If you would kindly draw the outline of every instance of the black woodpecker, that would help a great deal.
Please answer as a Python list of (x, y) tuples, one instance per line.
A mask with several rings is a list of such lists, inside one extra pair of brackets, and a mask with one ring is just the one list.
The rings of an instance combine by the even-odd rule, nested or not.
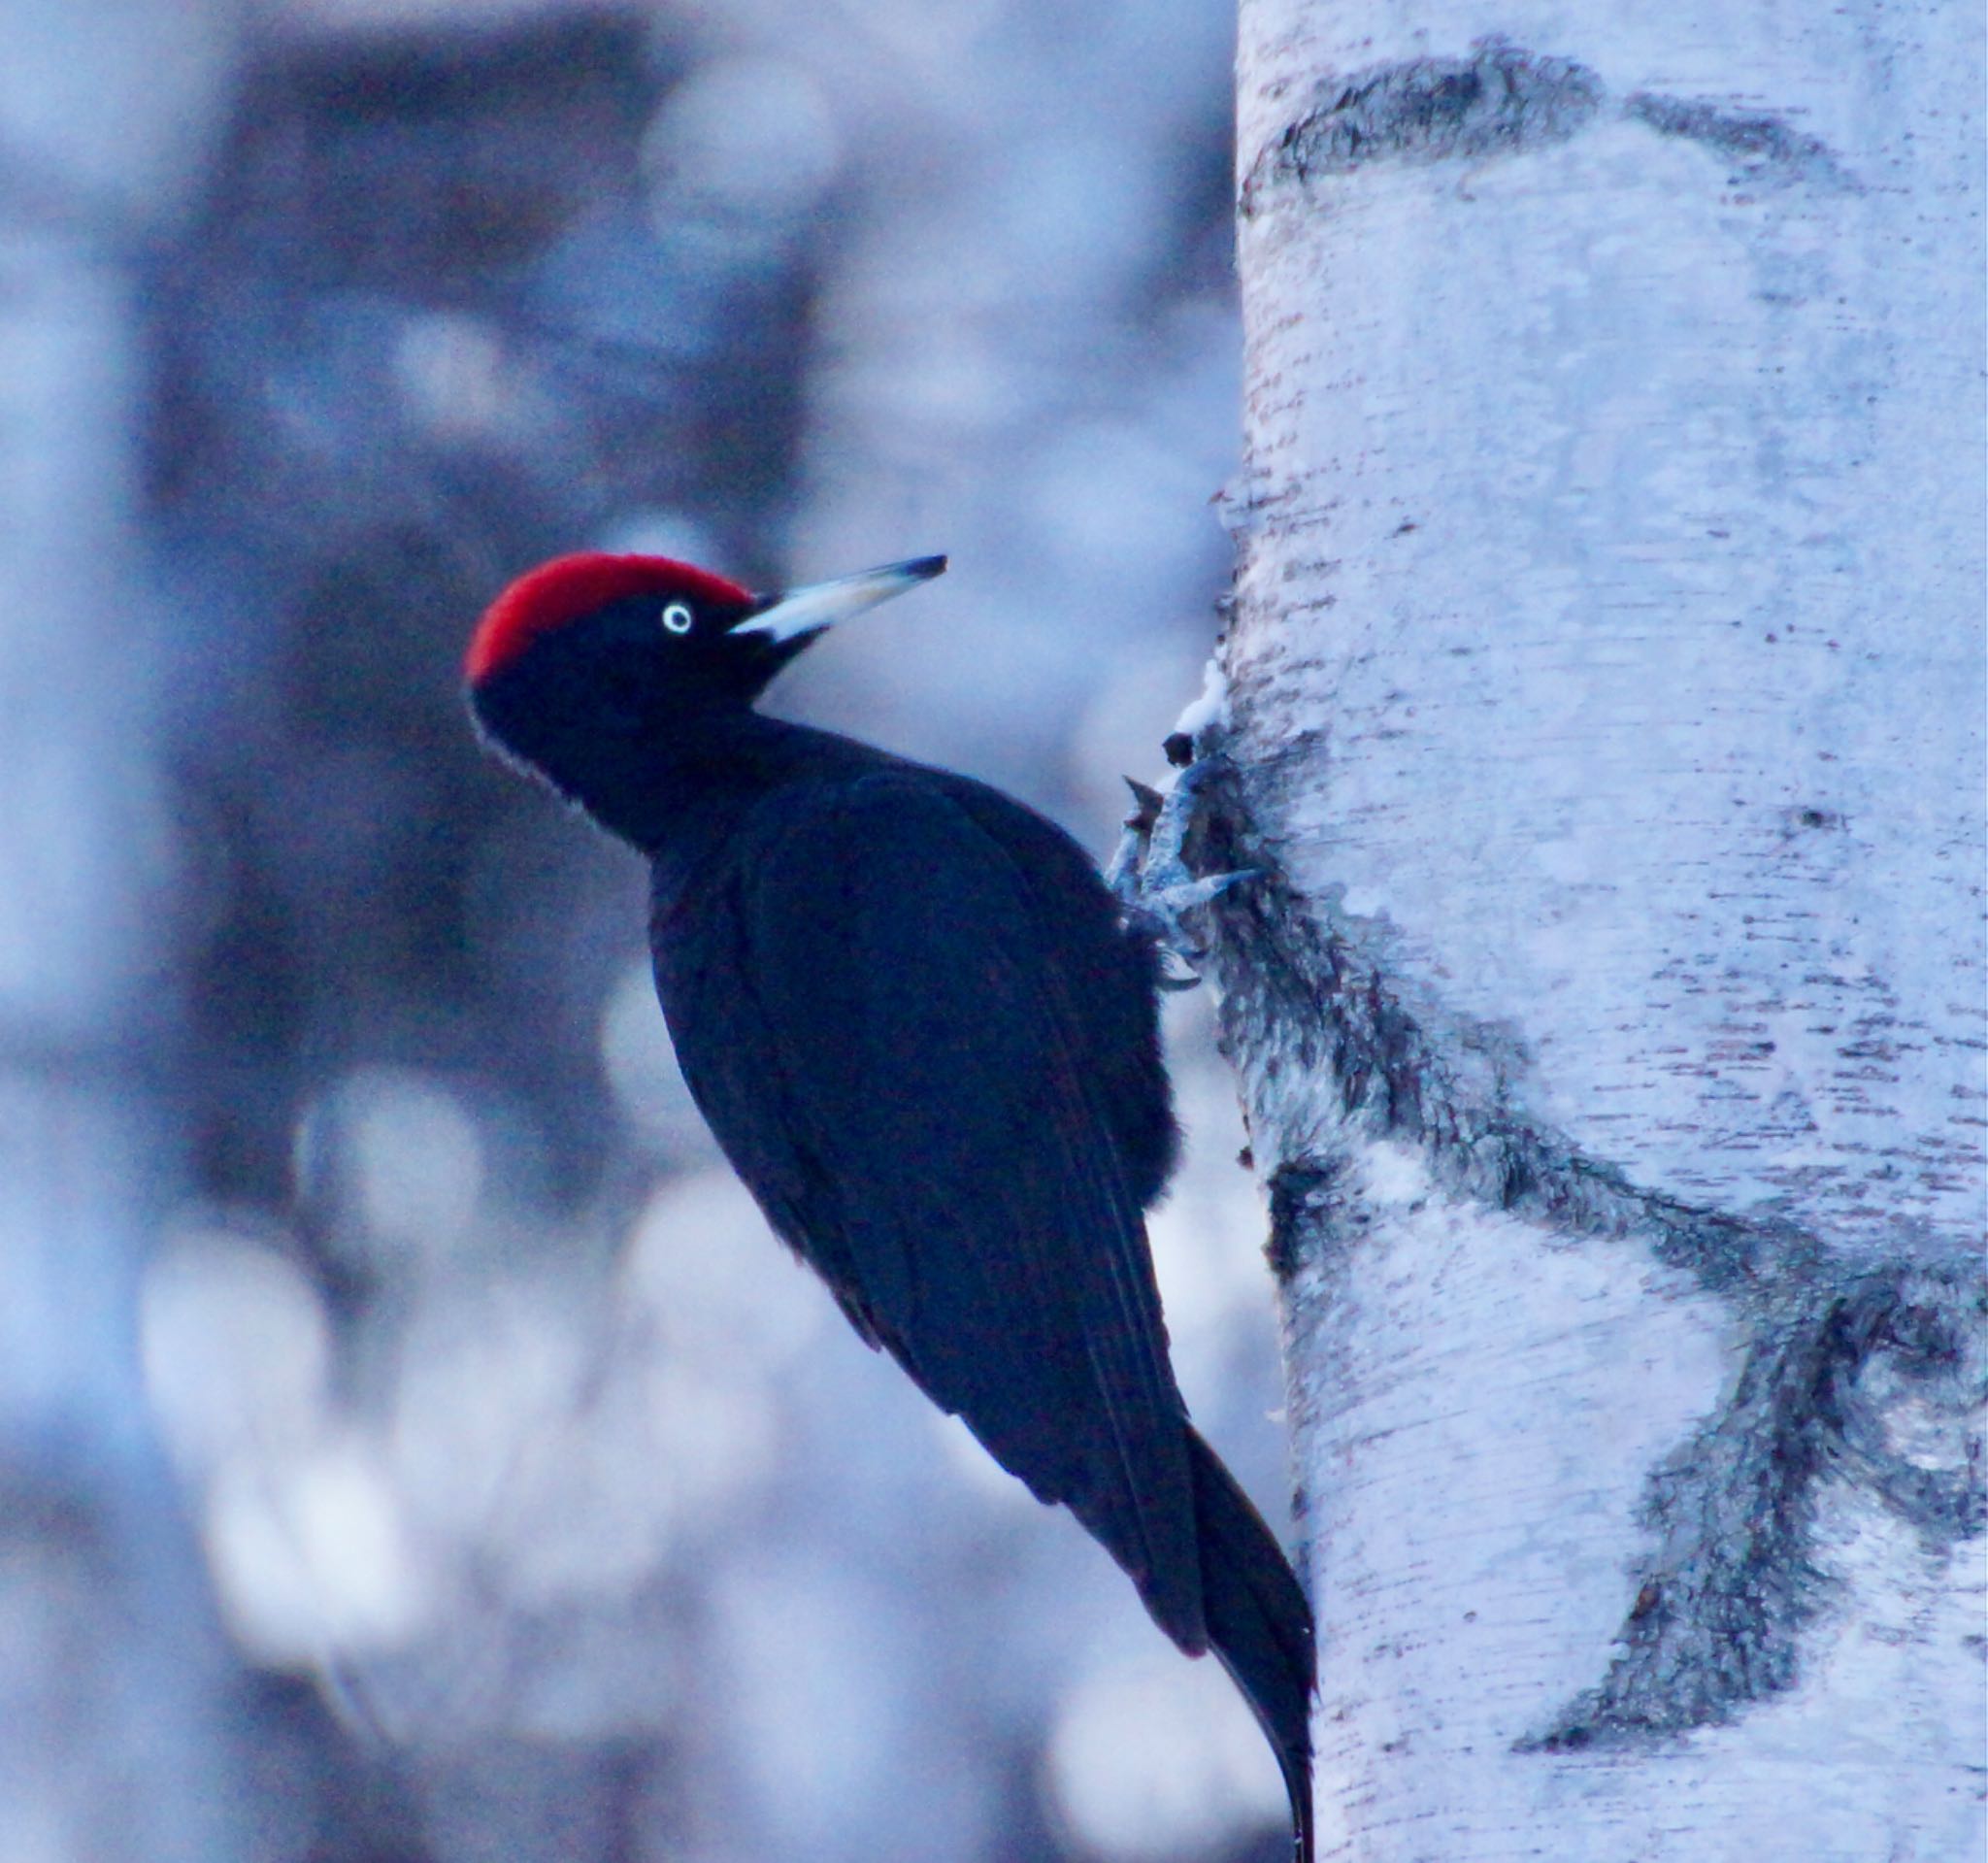
[(1189, 1419), (1175, 1380), (1143, 1220), (1173, 1169), (1178, 1143), (1157, 1028), (1158, 951), (1149, 932), (1134, 928), (1081, 848), (1046, 818), (980, 782), (752, 709), (773, 677), (826, 628), (940, 574), (944, 558), (924, 557), (768, 598), (683, 563), (648, 556), (580, 554), (547, 562), (508, 586), (480, 619), (466, 657), (471, 706), (486, 736), (650, 859), (654, 981), (686, 1082), (719, 1145), (779, 1236), (822, 1277), (849, 1320), (1046, 1504), (1064, 1503), (1130, 1577), (1157, 1625), (1187, 1654), (1214, 1651), (1260, 1719), (1287, 1785), (1299, 1857), (1311, 1859), (1312, 1614), (1276, 1539)]

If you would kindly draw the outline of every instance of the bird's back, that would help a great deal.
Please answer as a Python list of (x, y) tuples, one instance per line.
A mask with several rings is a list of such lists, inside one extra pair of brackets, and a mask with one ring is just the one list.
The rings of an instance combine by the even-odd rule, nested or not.
[[(693, 882), (658, 881), (657, 984), (688, 1083), (724, 1150), (781, 1236), (823, 1275), (850, 1318), (1045, 1502), (1066, 1502), (1132, 1575), (1161, 1626), (1189, 1648), (1204, 1641), (1191, 1471), (1141, 1213), (1170, 1158), (1173, 1131), (1151, 1021), (1150, 956), (1126, 939), (1096, 874), (1057, 829), (977, 783), (888, 760), (851, 770), (840, 763), (824, 776), (777, 788), (738, 823)], [(1148, 1067), (1125, 1059), (1127, 1033), (1144, 1033)]]

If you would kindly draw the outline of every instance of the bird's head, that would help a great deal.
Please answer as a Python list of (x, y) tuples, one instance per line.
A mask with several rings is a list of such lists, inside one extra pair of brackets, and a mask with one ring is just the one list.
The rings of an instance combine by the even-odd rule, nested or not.
[(472, 706), (482, 727), (502, 748), (542, 771), (560, 788), (592, 806), (593, 773), (705, 723), (746, 712), (779, 671), (825, 629), (938, 575), (945, 568), (944, 556), (922, 557), (774, 595), (760, 595), (715, 574), (660, 556), (583, 553), (552, 559), (513, 582), (486, 610), (470, 643), (464, 666)]

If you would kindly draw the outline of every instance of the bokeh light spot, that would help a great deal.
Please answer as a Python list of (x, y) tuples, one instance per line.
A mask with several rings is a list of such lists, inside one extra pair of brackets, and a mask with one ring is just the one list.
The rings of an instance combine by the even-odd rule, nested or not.
[(684, 1083), (657, 1000), (649, 962), (645, 958), (628, 966), (609, 995), (601, 1023), (601, 1048), (603, 1065), (617, 1105), (637, 1133), (672, 1154), (712, 1149), (707, 1130)]
[(1060, 1706), (1046, 1754), (1046, 1783), (1053, 1809), (1086, 1853), (1135, 1863), (1164, 1863), (1209, 1853), (1256, 1828), (1280, 1822), (1288, 1815), (1276, 1767), (1251, 1715), (1216, 1662), (1189, 1662), (1169, 1651), (1138, 1663), (1105, 1666), (1082, 1678)]
[(141, 1295), (141, 1351), (146, 1384), (171, 1452), (189, 1473), (202, 1480), (232, 1460), (250, 1455), (282, 1456), (312, 1441), (325, 1416), (330, 1336), (317, 1292), (300, 1268), (265, 1245), (248, 1237), (199, 1229), (167, 1242), (147, 1271)]
[(300, 1665), (400, 1642), (413, 1632), (422, 1616), (424, 1600), (392, 1485), (373, 1456), (354, 1439), (281, 1466), (231, 1469), (214, 1485), (207, 1512), (207, 1536), (223, 1608), (238, 1638), (257, 1658), (281, 1665)]
[(484, 1179), (484, 1158), (478, 1127), (453, 1093), (431, 1078), (408, 1069), (363, 1067), (352, 1071), (310, 1107), (299, 1123), (295, 1145), (297, 1177), (306, 1197), (332, 1213), (342, 1244), (362, 1253), (444, 1254), (466, 1238), (475, 1216)]
[(841, 158), (841, 137), (820, 87), (803, 68), (777, 58), (742, 55), (710, 61), (665, 99), (644, 139), (641, 161), (654, 190), (658, 210), (703, 205), (745, 215), (798, 214), (811, 207), (831, 183)]
[(833, 1311), (829, 1296), (772, 1235), (751, 1198), (728, 1169), (721, 1168), (669, 1180), (652, 1197), (636, 1222), (622, 1275), (631, 1303), (653, 1324), (671, 1356), (714, 1365), (733, 1375), (772, 1376), (807, 1347)]

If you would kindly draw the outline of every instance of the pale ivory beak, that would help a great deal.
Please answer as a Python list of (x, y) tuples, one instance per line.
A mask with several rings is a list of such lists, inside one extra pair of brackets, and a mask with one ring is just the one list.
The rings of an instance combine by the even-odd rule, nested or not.
[(856, 615), (943, 573), (948, 560), (943, 555), (932, 555), (882, 566), (839, 579), (800, 587), (772, 598), (766, 607), (728, 630), (733, 635), (764, 635), (779, 643), (792, 641)]

